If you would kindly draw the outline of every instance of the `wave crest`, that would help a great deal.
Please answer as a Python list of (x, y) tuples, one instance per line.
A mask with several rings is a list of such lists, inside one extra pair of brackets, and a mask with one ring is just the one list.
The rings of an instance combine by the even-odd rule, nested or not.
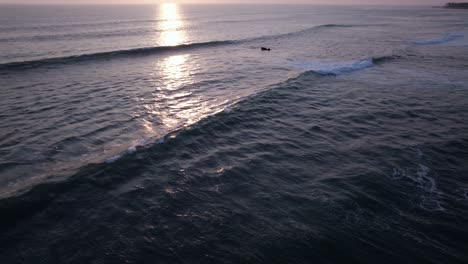
[(176, 46), (168, 46), (148, 47), (124, 50), (120, 50), (105, 52), (78, 55), (63, 57), (42, 59), (33, 61), (15, 62), (0, 64), (0, 70), (24, 69), (40, 67), (41, 66), (53, 64), (65, 64), (97, 59), (104, 58), (113, 58), (118, 56), (143, 55), (172, 51), (216, 46), (233, 44), (236, 41), (210, 41), (212, 42), (207, 42), (188, 44), (184, 44)]
[(322, 61), (296, 62), (291, 64), (295, 68), (301, 69), (306, 71), (310, 71), (322, 75), (337, 75), (341, 74), (355, 71), (363, 69), (370, 67), (374, 64), (372, 59), (362, 59), (364, 60), (346, 61)]
[(373, 66), (373, 65), (381, 63), (399, 58), (399, 56), (393, 56), (372, 57), (371, 58), (355, 60), (343, 61), (298, 61), (291, 63), (291, 67), (303, 70), (313, 72), (317, 74), (324, 75), (337, 75), (356, 71), (365, 69)]
[(456, 40), (464, 37), (464, 34), (460, 33), (451, 33), (442, 37), (430, 39), (422, 40), (411, 41), (412, 44), (425, 45), (429, 45), (440, 44)]

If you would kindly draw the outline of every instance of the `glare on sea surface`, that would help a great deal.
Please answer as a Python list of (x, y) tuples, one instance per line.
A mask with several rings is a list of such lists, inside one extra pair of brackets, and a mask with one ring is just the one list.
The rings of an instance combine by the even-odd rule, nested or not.
[(159, 8), (159, 12), (158, 19), (162, 21), (158, 22), (160, 33), (159, 37), (157, 41), (159, 46), (174, 46), (182, 44), (186, 41), (184, 26), (185, 26), (180, 13), (178, 4), (174, 3), (162, 3)]
[(186, 63), (188, 59), (189, 55), (173, 55), (163, 60), (162, 63), (164, 73), (166, 81), (166, 85), (165, 90), (176, 90), (185, 83), (189, 73), (187, 68), (188, 66)]
[[(198, 104), (198, 101), (191, 101), (188, 97), (191, 93), (191, 92), (186, 85), (192, 82), (191, 75), (191, 68), (194, 66), (189, 62), (190, 55), (186, 54), (178, 54), (169, 56), (156, 62), (155, 67), (156, 70), (160, 75), (162, 83), (157, 89), (156, 97), (157, 96), (164, 106), (158, 113), (159, 118), (166, 127), (174, 127), (181, 124), (180, 122), (187, 119), (187, 116), (181, 116), (182, 112), (187, 111), (196, 116), (197, 112), (194, 106), (189, 104)], [(157, 107), (158, 109), (161, 105), (159, 103)]]
[[(208, 105), (207, 99), (199, 96), (192, 96), (192, 90), (189, 84), (193, 83), (192, 75), (199, 67), (194, 61), (193, 55), (179, 53), (160, 58), (154, 63), (155, 72), (159, 77), (159, 82), (154, 93), (157, 103), (145, 105), (145, 111), (149, 117), (156, 115), (158, 119), (166, 128), (171, 129), (192, 124), (203, 118), (213, 111)], [(187, 43), (186, 31), (185, 30), (186, 25), (181, 14), (178, 3), (164, 3), (159, 6), (159, 12), (156, 19), (158, 20), (157, 26), (158, 34), (155, 40), (157, 46), (175, 46)], [(151, 122), (147, 122), (141, 125), (148, 134), (156, 133)]]

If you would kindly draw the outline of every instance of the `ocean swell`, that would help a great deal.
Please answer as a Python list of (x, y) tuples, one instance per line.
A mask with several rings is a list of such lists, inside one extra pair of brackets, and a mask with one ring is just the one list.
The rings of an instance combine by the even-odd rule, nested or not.
[(0, 64), (0, 70), (18, 70), (41, 67), (41, 66), (59, 64), (67, 64), (85, 61), (113, 58), (123, 56), (147, 55), (165, 52), (183, 50), (189, 50), (197, 48), (208, 48), (218, 46), (238, 44), (272, 40), (277, 39), (310, 33), (323, 28), (346, 27), (353, 27), (350, 25), (346, 25), (327, 24), (323, 25), (320, 25), (297, 31), (287, 33), (263, 36), (245, 39), (233, 40), (223, 40), (193, 43), (188, 43), (175, 46), (167, 46), (145, 47), (140, 48), (119, 50), (76, 55), (61, 57), (47, 58), (27, 61), (11, 62)]

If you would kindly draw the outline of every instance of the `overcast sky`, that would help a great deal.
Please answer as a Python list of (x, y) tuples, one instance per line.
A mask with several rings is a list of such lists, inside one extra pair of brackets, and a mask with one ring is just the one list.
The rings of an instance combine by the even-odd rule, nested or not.
[(290, 4), (294, 3), (307, 4), (377, 4), (398, 5), (402, 4), (425, 5), (441, 5), (447, 2), (462, 2), (464, 1), (448, 0), (217, 0), (179, 0), (175, 1), (167, 0), (169, 1), (151, 0), (0, 0), (0, 3), (30, 4), (130, 4), (156, 4), (160, 2), (196, 3), (220, 3), (218, 4), (227, 3), (275, 3)]

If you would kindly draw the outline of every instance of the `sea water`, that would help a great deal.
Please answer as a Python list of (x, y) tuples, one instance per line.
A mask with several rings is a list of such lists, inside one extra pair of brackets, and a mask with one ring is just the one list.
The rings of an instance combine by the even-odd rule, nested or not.
[(416, 7), (245, 5), (191, 5), (165, 4), (158, 6), (0, 6), (0, 263), (338, 263), (461, 263), (467, 261), (468, 235), (468, 13), (462, 10)]

